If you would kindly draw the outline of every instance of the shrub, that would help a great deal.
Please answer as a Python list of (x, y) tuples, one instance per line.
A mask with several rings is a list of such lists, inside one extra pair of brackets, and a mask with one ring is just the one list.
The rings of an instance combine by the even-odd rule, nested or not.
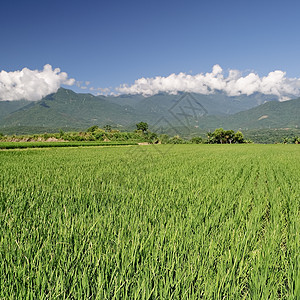
[(202, 139), (201, 137), (194, 137), (191, 139), (191, 143), (194, 144), (201, 144), (203, 140)]

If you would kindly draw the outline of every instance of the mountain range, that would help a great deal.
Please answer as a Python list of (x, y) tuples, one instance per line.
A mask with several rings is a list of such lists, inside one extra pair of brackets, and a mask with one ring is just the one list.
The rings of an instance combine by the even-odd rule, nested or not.
[(84, 130), (93, 125), (103, 126), (108, 124), (115, 128), (126, 130), (133, 130), (137, 122), (143, 121), (149, 123), (150, 130), (162, 132), (166, 129), (174, 128), (174, 133), (180, 134), (176, 128), (212, 130), (218, 127), (229, 129), (292, 128), (300, 128), (300, 98), (279, 103), (276, 96), (257, 93), (249, 96), (245, 95), (230, 97), (221, 92), (208, 95), (189, 93), (181, 93), (174, 95), (162, 93), (147, 98), (141, 95), (95, 96), (91, 94), (80, 94), (61, 87), (56, 93), (48, 95), (39, 101), (0, 101), (0, 132), (11, 134), (34, 133), (59, 130)]

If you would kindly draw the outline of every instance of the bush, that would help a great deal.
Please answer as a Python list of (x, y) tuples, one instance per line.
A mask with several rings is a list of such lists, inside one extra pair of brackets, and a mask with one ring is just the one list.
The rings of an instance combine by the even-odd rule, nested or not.
[(159, 137), (160, 142), (163, 144), (167, 144), (169, 140), (169, 136), (166, 134), (161, 134)]
[(203, 141), (201, 137), (194, 137), (191, 139), (191, 143), (194, 144), (201, 144)]
[(94, 125), (90, 127), (87, 129), (87, 132), (94, 132), (98, 129), (100, 128), (96, 125)]
[(169, 139), (168, 143), (173, 144), (184, 144), (185, 142), (184, 140), (177, 135), (177, 136), (172, 137), (174, 138)]
[(94, 136), (96, 140), (98, 140), (103, 141), (105, 138), (105, 133), (103, 132), (97, 132)]

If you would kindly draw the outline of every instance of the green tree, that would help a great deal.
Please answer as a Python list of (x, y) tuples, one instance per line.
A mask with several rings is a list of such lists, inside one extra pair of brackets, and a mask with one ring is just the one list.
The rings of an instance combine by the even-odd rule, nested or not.
[(148, 135), (148, 136), (147, 138), (150, 143), (158, 143), (159, 139), (158, 141), (158, 137), (157, 134), (153, 132), (149, 132)]
[(169, 136), (166, 134), (161, 134), (159, 137), (159, 141), (163, 144), (167, 144), (169, 140)]
[(65, 134), (63, 130), (61, 129), (60, 128), (59, 133), (60, 138), (62, 138), (64, 135)]
[(217, 128), (213, 133), (213, 137), (216, 143), (221, 144), (226, 143), (225, 132), (223, 128)]
[(286, 137), (284, 139), (283, 137), (283, 142), (284, 144), (288, 144), (290, 141), (290, 139)]
[(90, 127), (87, 129), (87, 132), (94, 132), (98, 129), (100, 128), (96, 125), (94, 125)]
[(244, 137), (241, 131), (237, 131), (234, 136), (234, 142), (237, 143), (245, 143)]
[(178, 136), (180, 135), (177, 135), (169, 139), (168, 143), (173, 144), (183, 144), (186, 142), (181, 138)]
[(107, 132), (111, 132), (112, 128), (110, 124), (109, 126), (108, 124), (104, 126), (104, 130)]
[(201, 144), (202, 142), (202, 138), (200, 137), (194, 137), (191, 139), (191, 143), (196, 144)]
[(140, 122), (136, 124), (137, 130), (140, 130), (144, 132), (145, 133), (149, 132), (148, 131), (148, 124), (145, 122)]
[(218, 128), (213, 132), (208, 132), (207, 134), (208, 140), (207, 138), (207, 143), (212, 144), (225, 144), (230, 143), (228, 144), (235, 143), (245, 143), (245, 140), (243, 135), (242, 132), (238, 131), (236, 133), (232, 130), (226, 130), (226, 131), (222, 128)]
[(233, 130), (227, 130), (224, 132), (225, 138), (225, 142), (230, 144), (234, 141), (235, 133)]
[(209, 131), (208, 133), (207, 131), (207, 141), (205, 141), (209, 144), (215, 143), (214, 142), (214, 137), (213, 133)]
[(296, 136), (292, 138), (292, 143), (296, 144), (300, 144), (300, 137), (298, 136)]

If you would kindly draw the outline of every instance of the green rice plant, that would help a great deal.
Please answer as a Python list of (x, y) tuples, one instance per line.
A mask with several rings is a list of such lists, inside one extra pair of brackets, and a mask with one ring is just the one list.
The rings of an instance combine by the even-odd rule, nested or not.
[(158, 150), (169, 145), (116, 147), (49, 148), (0, 151), (0, 299), (218, 299), (298, 299), (300, 292), (299, 249), (300, 242), (299, 233), (300, 217), (299, 150), (296, 145), (190, 145), (176, 145), (167, 152)]
[(97, 142), (91, 141), (73, 141), (71, 142), (0, 142), (0, 149), (16, 149), (35, 148), (39, 148), (60, 147), (75, 147), (96, 146), (108, 146), (129, 145), (137, 145), (138, 143), (134, 141), (130, 141), (126, 142), (122, 141)]

